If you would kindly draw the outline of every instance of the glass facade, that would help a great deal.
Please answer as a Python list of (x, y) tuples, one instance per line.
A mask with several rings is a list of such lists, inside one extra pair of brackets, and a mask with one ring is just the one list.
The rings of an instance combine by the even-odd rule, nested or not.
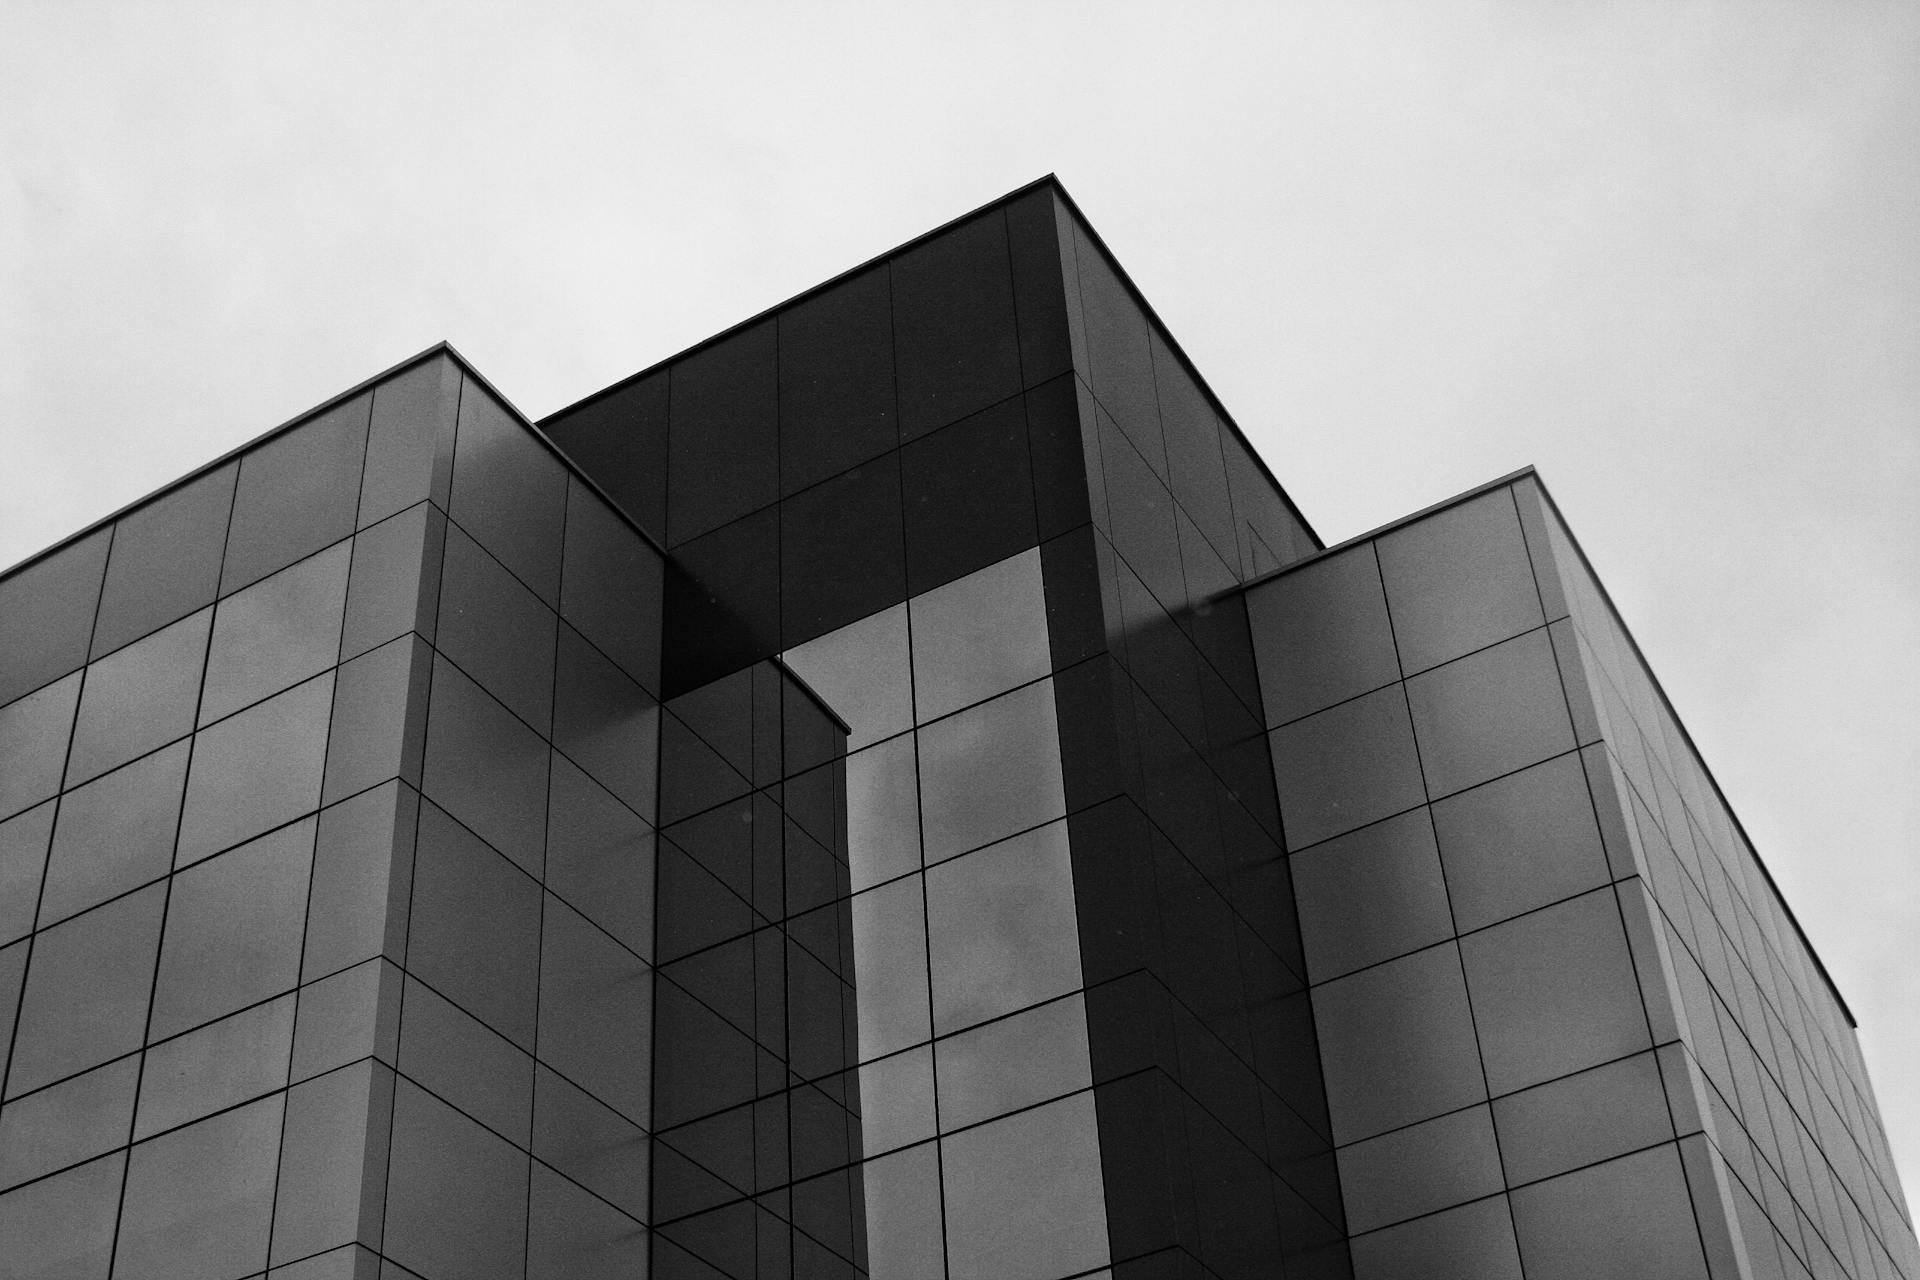
[(532, 427), (445, 348), (426, 353), (0, 579), (0, 1259), (19, 1277), (698, 1278), (1462, 1277), (1917, 1275), (1912, 1234), (1845, 1014), (1538, 483), (1524, 475), (1332, 552), (1320, 544), (1060, 189), (1030, 187)]

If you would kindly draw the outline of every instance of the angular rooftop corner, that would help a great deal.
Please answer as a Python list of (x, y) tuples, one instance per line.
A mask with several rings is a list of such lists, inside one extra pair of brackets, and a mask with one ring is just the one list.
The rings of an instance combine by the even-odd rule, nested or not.
[(1920, 1278), (1920, 1255), (1847, 1011), (1546, 490), (1530, 467), (1328, 549), (1056, 179), (1030, 184), (532, 424), (445, 344), (421, 353), (0, 576), (0, 1251), (25, 1275), (858, 1277), (1572, 1277), (1822, 1275)]

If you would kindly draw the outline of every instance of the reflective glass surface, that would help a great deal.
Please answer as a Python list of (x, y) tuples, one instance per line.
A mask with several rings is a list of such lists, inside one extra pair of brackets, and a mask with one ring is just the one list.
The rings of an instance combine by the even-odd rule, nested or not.
[(781, 659), (851, 727), (846, 749), (851, 752), (910, 727), (913, 719), (906, 604), (897, 605), (786, 651)]
[(946, 1214), (948, 1274), (954, 1280), (1051, 1280), (1103, 1265), (1108, 1261), (1105, 1205), (1101, 1189), (1099, 1145), (1093, 1095), (1088, 1092), (949, 1136), (941, 1141)]
[(175, 863), (181, 867), (319, 806), (333, 682), (331, 673), (306, 682), (202, 731), (195, 742)]
[(192, 730), (212, 612), (207, 609), (92, 664), (87, 670), (67, 773), (68, 786), (83, 781), (179, 737)]
[(950, 1131), (1086, 1087), (1092, 1083), (1084, 1002), (1077, 994), (936, 1041), (941, 1125)]
[(921, 885), (918, 877), (903, 879), (859, 895), (852, 900), (852, 920), (858, 1001), (860, 1058), (871, 1059), (926, 1040), (930, 1034), (925, 919)]
[(80, 666), (87, 658), (112, 529), (101, 529), (0, 579), (0, 706)]
[(928, 934), (933, 980), (933, 1013), (936, 1032), (955, 1030), (1080, 987), (1081, 975), (1066, 822), (1057, 822), (928, 870), (926, 877)]
[(910, 603), (915, 703), (919, 721), (932, 720), (1046, 674), (1049, 668), (1046, 608), (1038, 547), (914, 598)]
[(927, 861), (937, 861), (1062, 815), (1065, 803), (1051, 681), (1042, 681), (926, 726), (919, 733), (922, 823)]
[(220, 580), (222, 593), (231, 592), (335, 542), (353, 532), (361, 485), (372, 396), (364, 393), (277, 436), (242, 457)]
[(928, 1143), (867, 1164), (864, 1169), (865, 1219), (870, 1276), (941, 1276), (944, 1272), (940, 1175), (936, 1145)]
[(99, 618), (93, 632), (91, 652), (97, 657), (213, 601), (218, 583), (237, 466), (230, 463), (126, 515), (117, 525), (100, 600)]
[(351, 547), (343, 542), (265, 579), (221, 601), (215, 613), (198, 723), (204, 725), (322, 671), (337, 661)]
[(189, 743), (181, 741), (112, 772), (67, 794), (61, 801), (40, 908), (41, 924), (55, 922), (171, 870), (175, 832), (186, 773)]
[(904, 734), (847, 757), (846, 768), (848, 859), (852, 888), (858, 891), (920, 867), (920, 822), (914, 734)]
[(869, 1155), (884, 1153), (935, 1135), (933, 1058), (931, 1048), (922, 1046), (865, 1064), (858, 1070), (858, 1096), (864, 1152)]

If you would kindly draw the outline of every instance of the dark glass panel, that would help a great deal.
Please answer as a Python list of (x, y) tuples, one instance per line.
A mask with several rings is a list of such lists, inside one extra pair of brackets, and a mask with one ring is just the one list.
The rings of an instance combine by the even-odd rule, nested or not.
[(21, 1000), (6, 1095), (12, 1097), (139, 1047), (145, 1026), (166, 887), (156, 884), (42, 932), (33, 942), (33, 962)]
[(0, 824), (0, 947), (22, 937), (35, 927), (35, 914), (40, 897), (54, 820), (55, 804), (47, 802)]
[(150, 1039), (159, 1040), (297, 985), (301, 942), (316, 823), (309, 819), (281, 829), (233, 851), (180, 872), (172, 886), (149, 1031)]
[(1574, 742), (1566, 704), (1547, 633), (1543, 628), (1408, 679), (1406, 687), (1429, 794), (1442, 796), (1572, 749)]
[(1330, 840), (1294, 856), (1290, 862), (1309, 977), (1320, 981), (1442, 941), (1454, 934), (1446, 881), (1428, 814), (1423, 807)]
[(778, 481), (776, 327), (770, 319), (734, 333), (679, 360), (672, 367), (669, 416), (667, 545), (671, 548), (769, 504), (779, 497)]
[(907, 629), (907, 606), (902, 603), (782, 653), (781, 660), (851, 727), (847, 748), (852, 752), (908, 728), (912, 723), (912, 692)]
[(653, 979), (647, 965), (569, 907), (549, 897), (543, 922), (538, 1042), (541, 1059), (643, 1126), (649, 1122), (650, 1076)]
[(749, 793), (752, 785), (677, 715), (668, 710), (661, 717), (661, 786), (664, 802), (660, 815), (662, 823), (670, 823), (691, 814), (696, 814)]
[(1482, 1105), (1468, 1108), (1339, 1149), (1338, 1158), (1348, 1228), (1356, 1234), (1502, 1191), (1503, 1187), (1501, 1160), (1488, 1107)]
[(539, 869), (543, 856), (548, 748), (542, 739), (444, 659), (435, 658), (424, 772), (425, 794), (525, 868)]
[[(297, 1086), (288, 1093), (272, 1235), (272, 1260), (280, 1263), (347, 1240), (379, 1241), (382, 1203), (386, 1191), (388, 1144), (394, 1085), (392, 1073), (378, 1064), (363, 1062)], [(372, 1269), (355, 1263), (372, 1261), (370, 1255), (351, 1250), (324, 1255), (341, 1263), (341, 1271), (328, 1274), (324, 1280), (372, 1280)], [(296, 1273), (290, 1268), (273, 1272), (276, 1280)]]
[(1167, 477), (1166, 453), (1159, 416), (1149, 321), (1106, 257), (1082, 230), (1077, 239), (1077, 270), (1088, 345), (1089, 379), (1094, 393), (1163, 480)]
[(348, 543), (341, 543), (222, 600), (215, 612), (198, 722), (203, 726), (332, 666), (338, 660), (350, 551)]
[(115, 1251), (115, 1275), (156, 1280), (204, 1280), (212, 1276), (242, 1276), (257, 1272), (266, 1262), (284, 1098), (276, 1096), (216, 1116), (134, 1147), (129, 1157), (119, 1233)]
[(76, 672), (0, 709), (0, 813), (11, 814), (59, 792), (62, 772), (66, 766), (75, 708), (81, 691), (82, 673)]
[(431, 642), (435, 637), (446, 522), (438, 509), (424, 503), (359, 533), (354, 542), (341, 650), (342, 658), (350, 658), (409, 631), (416, 631)]
[[(42, 925), (57, 921), (171, 870), (175, 832), (188, 760), (188, 743), (182, 741), (104, 776), (62, 798), (39, 914)], [(33, 900), (30, 895), (24, 904), (31, 913)]]
[(1242, 574), (1248, 578), (1259, 576), (1316, 550), (1314, 542), (1246, 445), (1223, 426), (1222, 443), (1240, 539)]
[(1297, 850), (1317, 841), (1422, 803), (1426, 797), (1403, 694), (1398, 686), (1391, 686), (1275, 729), (1269, 735), (1283, 824), (1289, 850)]
[(1017, 393), (1022, 382), (1005, 219), (999, 210), (993, 210), (909, 249), (891, 261), (895, 353), (897, 362), (902, 439), (911, 439)]
[(652, 828), (564, 758), (555, 758), (552, 767), (546, 873), (546, 886), (642, 957), (652, 956), (654, 915), (655, 839)]
[(1402, 666), (1411, 674), (1541, 625), (1544, 620), (1514, 502), (1508, 490), (1501, 489), (1441, 511), (1382, 536), (1377, 542), (1381, 571), (1391, 605)]
[(461, 374), (453, 359), (437, 353), (408, 367), (373, 388), (365, 468), (359, 503), (359, 525), (364, 528), (427, 498), (446, 506)]
[(1186, 606), (1187, 594), (1171, 495), (1132, 443), (1103, 414), (1101, 418), (1101, 455), (1108, 500), (1108, 519), (1114, 548), (1152, 592), (1162, 608), (1172, 613)]
[(778, 510), (769, 508), (679, 546), (673, 552), (666, 574), (662, 672), (663, 696), (670, 697), (701, 686), (779, 651)]
[(1076, 994), (935, 1042), (942, 1128), (951, 1131), (1052, 1098), (1092, 1085), (1084, 1001)]
[[(99, 615), (92, 632), (91, 654), (98, 657), (214, 601), (221, 575), (222, 548), (226, 539), (237, 464), (228, 464), (126, 515), (117, 525), (99, 599)], [(64, 601), (75, 625), (82, 611), (79, 599)], [(100, 586), (97, 569), (87, 575), (87, 586)], [(70, 589), (77, 595), (85, 589), (77, 580)]]
[(435, 646), (479, 684), (544, 735), (550, 730), (556, 620), (554, 614), (497, 560), (456, 526), (448, 528)]
[(645, 1131), (541, 1064), (536, 1067), (535, 1125), (532, 1149), (537, 1157), (629, 1213), (641, 1218), (647, 1214), (649, 1186), (649, 1145)]
[(1353, 1280), (1524, 1280), (1506, 1197), (1492, 1197), (1359, 1237), (1352, 1242)]
[(541, 427), (622, 510), (660, 543), (666, 542), (666, 513), (669, 371), (660, 370), (647, 377), (621, 384), (586, 403), (544, 420)]
[(337, 674), (322, 801), (329, 803), (396, 776), (417, 785), (421, 776), (426, 726), (427, 692), (432, 652), (418, 636), (411, 634), (341, 665)]
[(290, 1078), (297, 1082), (371, 1055), (391, 1065), (397, 1061), (402, 984), (400, 970), (383, 960), (375, 958), (300, 988), (293, 1043)]
[(914, 598), (910, 603), (916, 711), (919, 721), (930, 721), (1047, 674), (1050, 664), (1046, 605), (1039, 548), (1034, 548)]
[(529, 1167), (527, 1155), (403, 1079), (396, 1082), (383, 1248), (385, 1252), (425, 1274), (458, 1276), (476, 1280), (518, 1280), (523, 1275)]
[(1091, 1091), (941, 1139), (949, 1276), (954, 1280), (1049, 1280), (1103, 1265), (1109, 1261), (1106, 1210), (1094, 1100)]
[(112, 529), (102, 529), (0, 580), (0, 705), (10, 701), (81, 665), (87, 659)]
[(1399, 679), (1394, 640), (1371, 543), (1344, 552), (1328, 556), (1259, 585), (1247, 593), (1247, 606), (1268, 725), (1284, 723)]
[(1043, 544), (1040, 550), (1043, 572), (1046, 620), (1051, 667), (1058, 670), (1106, 650), (1106, 627), (1100, 587), (1098, 562), (1094, 545), (1095, 532), (1085, 527)]
[(1036, 544), (1038, 539), (1024, 411), (1017, 398), (996, 405), (908, 445), (901, 452), (902, 491), (905, 505), (908, 590), (915, 595)]
[(365, 458), (371, 395), (363, 394), (281, 434), (242, 457), (220, 579), (221, 594), (230, 593), (353, 533)]
[(95, 1280), (108, 1274), (123, 1179), (124, 1152), (115, 1154), (0, 1196), (0, 1241), (13, 1275), (22, 1280)]
[(899, 460), (896, 454), (875, 459), (787, 499), (781, 507), (781, 618), (784, 641), (790, 644), (803, 642), (895, 603), (905, 595), (905, 568)]
[(1458, 930), (1467, 932), (1608, 882), (1609, 870), (1580, 758), (1569, 754), (1447, 798), (1433, 806), (1433, 819), (1445, 867)]
[(9, 1187), (78, 1162), (124, 1144), (133, 1114), (134, 1093), (140, 1064), (137, 1056), (131, 1056), (8, 1103), (0, 1112), (0, 1187)]
[(374, 955), (385, 954), (397, 960), (404, 952), (419, 796), (412, 789), (395, 782), (367, 791), (320, 813), (305, 939), (304, 981), (313, 979)]
[(329, 672), (200, 732), (195, 742), (175, 864), (181, 867), (315, 808), (320, 798), (333, 680)]
[(1005, 213), (1019, 331), (1021, 364), (1024, 384), (1030, 386), (1056, 374), (1071, 372), (1073, 365), (1060, 239), (1055, 219), (1055, 199), (1051, 186), (1043, 185), (1005, 206)]
[(851, 904), (859, 1030), (859, 1055), (863, 1060), (878, 1057), (925, 1040), (930, 1036), (925, 915), (919, 878), (909, 877), (856, 896)]
[(452, 478), (450, 516), (549, 605), (557, 605), (567, 481), (566, 467), (514, 415), (468, 376), (461, 392), (457, 445)]
[(1027, 392), (1025, 398), (1039, 534), (1044, 539), (1078, 527), (1093, 519), (1106, 521), (1105, 494), (1099, 467), (1094, 402), (1077, 379), (1068, 374)]
[(212, 610), (204, 610), (94, 663), (87, 671), (67, 771), (67, 786), (75, 785), (192, 731)]
[(407, 952), (408, 969), (525, 1049), (533, 1045), (539, 946), (540, 891), (537, 884), (432, 804), (421, 808)]
[(1705, 1280), (1708, 1272), (1677, 1149), (1670, 1144), (1516, 1190), (1510, 1194), (1514, 1226), (1530, 1280), (1582, 1280), (1603, 1275), (1658, 1276), (1675, 1280)]
[(1153, 369), (1167, 454), (1170, 486), (1177, 502), (1190, 515), (1221, 557), (1237, 570), (1239, 556), (1218, 418), (1198, 383), (1157, 334), (1152, 335)]
[(649, 1252), (647, 1230), (635, 1220), (539, 1164), (533, 1165), (528, 1231), (527, 1280), (625, 1280), (647, 1274)]
[(136, 1141), (286, 1086), (296, 1001), (289, 994), (149, 1048), (140, 1081), (139, 1111), (133, 1133)]
[(576, 477), (570, 477), (561, 597), (562, 616), (651, 692), (659, 689), (664, 565), (661, 555)]
[(732, 1106), (753, 1096), (755, 1085), (755, 1047), (752, 1041), (668, 980), (656, 981), (655, 1039), (658, 1044), (682, 1046), (655, 1061), (654, 1120), (658, 1129)]
[(407, 978), (399, 1037), (398, 1066), (402, 1072), (472, 1117), (523, 1147), (530, 1143), (534, 1084), (534, 1059), (415, 979)]
[(896, 447), (891, 302), (887, 268), (879, 267), (847, 279), (780, 312), (778, 322), (780, 466), (781, 494), (789, 494)]
[(1614, 894), (1603, 890), (1489, 928), (1463, 939), (1460, 944), (1490, 1088), (1498, 1095), (1634, 1052), (1649, 1045), (1647, 1024)]
[(1064, 814), (1065, 802), (1051, 681), (1041, 681), (927, 726), (919, 732), (922, 820), (926, 859), (935, 862)]
[(570, 628), (562, 625), (555, 707), (554, 744), (639, 814), (651, 820), (657, 816), (656, 789), (658, 785), (659, 709), (652, 697)]
[(1080, 987), (1081, 973), (1066, 822), (1058, 822), (928, 870), (926, 900), (935, 1030), (944, 1034)]
[(1326, 1077), (1327, 1097), (1336, 1142), (1350, 1142), (1482, 1100), (1486, 1094), (1458, 952), (1450, 944), (1409, 955), (1314, 988), (1312, 1003)]

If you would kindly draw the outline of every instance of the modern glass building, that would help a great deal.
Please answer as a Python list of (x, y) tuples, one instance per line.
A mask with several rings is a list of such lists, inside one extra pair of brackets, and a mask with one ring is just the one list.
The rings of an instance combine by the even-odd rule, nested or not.
[(1339, 547), (1325, 549), (1057, 183), (1030, 186), (533, 425), (444, 346), (409, 361), (0, 576), (0, 1277), (322, 1280), (1324, 1278), (1920, 1278), (1916, 1241), (1845, 1009), (1536, 475), (1525, 470)]

